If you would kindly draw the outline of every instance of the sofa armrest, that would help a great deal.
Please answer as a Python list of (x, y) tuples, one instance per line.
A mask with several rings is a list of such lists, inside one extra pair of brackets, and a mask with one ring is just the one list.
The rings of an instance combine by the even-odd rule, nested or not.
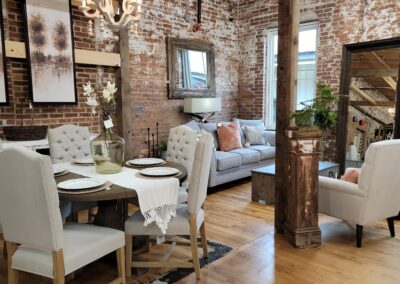
[(270, 130), (264, 130), (263, 135), (263, 136), (265, 140), (265, 142), (270, 144), (270, 146), (276, 146), (276, 131)]
[(323, 188), (329, 190), (331, 190), (348, 194), (352, 195), (365, 196), (366, 196), (366, 193), (361, 189), (360, 189), (358, 185), (353, 183), (326, 177), (322, 176), (319, 176), (319, 189)]

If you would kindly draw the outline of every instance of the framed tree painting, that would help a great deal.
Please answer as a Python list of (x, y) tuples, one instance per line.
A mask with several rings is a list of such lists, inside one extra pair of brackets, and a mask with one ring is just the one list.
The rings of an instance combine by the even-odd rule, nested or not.
[(71, 16), (71, 6), (69, 0), (54, 0), (50, 1), (36, 0), (25, 0), (26, 24), (27, 55), (29, 67), (31, 98), (32, 102), (36, 104), (77, 104), (75, 73), (75, 64), (74, 51), (73, 32)]
[(6, 55), (5, 51), (4, 32), (3, 25), (2, 4), (0, 0), (0, 105), (7, 105), (9, 97), (8, 94), (7, 71), (6, 66)]

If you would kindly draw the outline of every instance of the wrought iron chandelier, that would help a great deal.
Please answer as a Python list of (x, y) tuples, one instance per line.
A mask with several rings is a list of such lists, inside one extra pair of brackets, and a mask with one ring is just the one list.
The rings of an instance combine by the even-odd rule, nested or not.
[(142, 0), (121, 0), (117, 1), (111, 0), (82, 0), (82, 4), (79, 8), (85, 16), (89, 18), (88, 25), (88, 30), (90, 35), (94, 35), (93, 28), (93, 23), (90, 19), (99, 19), (100, 21), (99, 28), (100, 26), (100, 31), (104, 31), (105, 25), (109, 27), (112, 31), (119, 31), (123, 28), (129, 25), (129, 29), (135, 29), (138, 21), (141, 16), (141, 8)]

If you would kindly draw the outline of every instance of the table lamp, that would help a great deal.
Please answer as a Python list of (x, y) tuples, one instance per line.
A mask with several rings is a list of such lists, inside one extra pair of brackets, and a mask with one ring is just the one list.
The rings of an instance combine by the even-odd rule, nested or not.
[[(184, 101), (184, 113), (189, 113), (200, 121), (204, 123), (206, 123), (208, 119), (209, 119), (217, 112), (221, 111), (221, 98), (185, 98)], [(211, 113), (207, 117), (206, 113)]]

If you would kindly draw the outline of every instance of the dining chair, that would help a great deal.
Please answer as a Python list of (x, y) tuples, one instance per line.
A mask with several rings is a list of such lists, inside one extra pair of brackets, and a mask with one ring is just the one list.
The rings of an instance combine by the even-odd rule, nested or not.
[(53, 283), (64, 283), (65, 276), (110, 253), (116, 251), (118, 264), (118, 278), (112, 283), (125, 283), (125, 237), (122, 231), (92, 225), (71, 223), (63, 226), (59, 206), (59, 201), (56, 184), (54, 178), (50, 158), (24, 148), (15, 147), (0, 151), (0, 213), (4, 236), (6, 242), (8, 259), (8, 284), (18, 283), (19, 270), (53, 279)]
[[(65, 125), (48, 130), (48, 137), (51, 159), (54, 164), (60, 163), (71, 162), (77, 159), (91, 157), (90, 142), (90, 135), (88, 127), (82, 127), (74, 125)], [(60, 210), (61, 210), (63, 218), (67, 217), (71, 212), (73, 221), (78, 222), (78, 212), (88, 209), (89, 211), (89, 217), (93, 215), (93, 208), (97, 207), (97, 202), (75, 202), (69, 203), (65, 202), (61, 202)]]
[(170, 262), (164, 261), (156, 262), (132, 261), (132, 241), (134, 236), (139, 236), (160, 235), (161, 231), (155, 223), (144, 226), (144, 218), (140, 211), (129, 217), (125, 224), (126, 244), (126, 266), (127, 276), (131, 276), (131, 267), (150, 267), (165, 268), (167, 267), (194, 268), (197, 278), (200, 279), (200, 264), (198, 254), (197, 234), (200, 230), (202, 248), (204, 257), (208, 257), (207, 243), (204, 219), (205, 213), (202, 207), (207, 195), (207, 188), (210, 169), (212, 150), (213, 152), (213, 139), (212, 135), (207, 133), (202, 135), (196, 145), (194, 164), (193, 163), (192, 179), (189, 188), (187, 204), (178, 204), (176, 210), (176, 217), (172, 218), (165, 234), (169, 236), (189, 235), (190, 239), (193, 262)]
[(394, 221), (400, 210), (400, 194), (399, 190), (400, 176), (398, 173), (397, 165), (400, 158), (400, 140), (384, 140), (386, 141), (376, 142), (371, 144), (368, 149), (365, 156), (365, 160), (361, 168), (358, 180), (358, 184), (321, 176), (319, 178), (319, 212), (352, 223), (356, 225), (356, 246), (361, 248), (363, 228), (367, 224), (384, 219), (387, 219), (389, 229), (391, 237), (395, 237), (395, 232)]
[(180, 188), (178, 198), (178, 203), (182, 203), (187, 202), (188, 198), (188, 189), (190, 184), (193, 164), (194, 160), (196, 146), (197, 136), (197, 132), (185, 125), (181, 125), (171, 129), (169, 134), (167, 146), (167, 161), (174, 162), (182, 165), (186, 168), (187, 172), (187, 177)]

